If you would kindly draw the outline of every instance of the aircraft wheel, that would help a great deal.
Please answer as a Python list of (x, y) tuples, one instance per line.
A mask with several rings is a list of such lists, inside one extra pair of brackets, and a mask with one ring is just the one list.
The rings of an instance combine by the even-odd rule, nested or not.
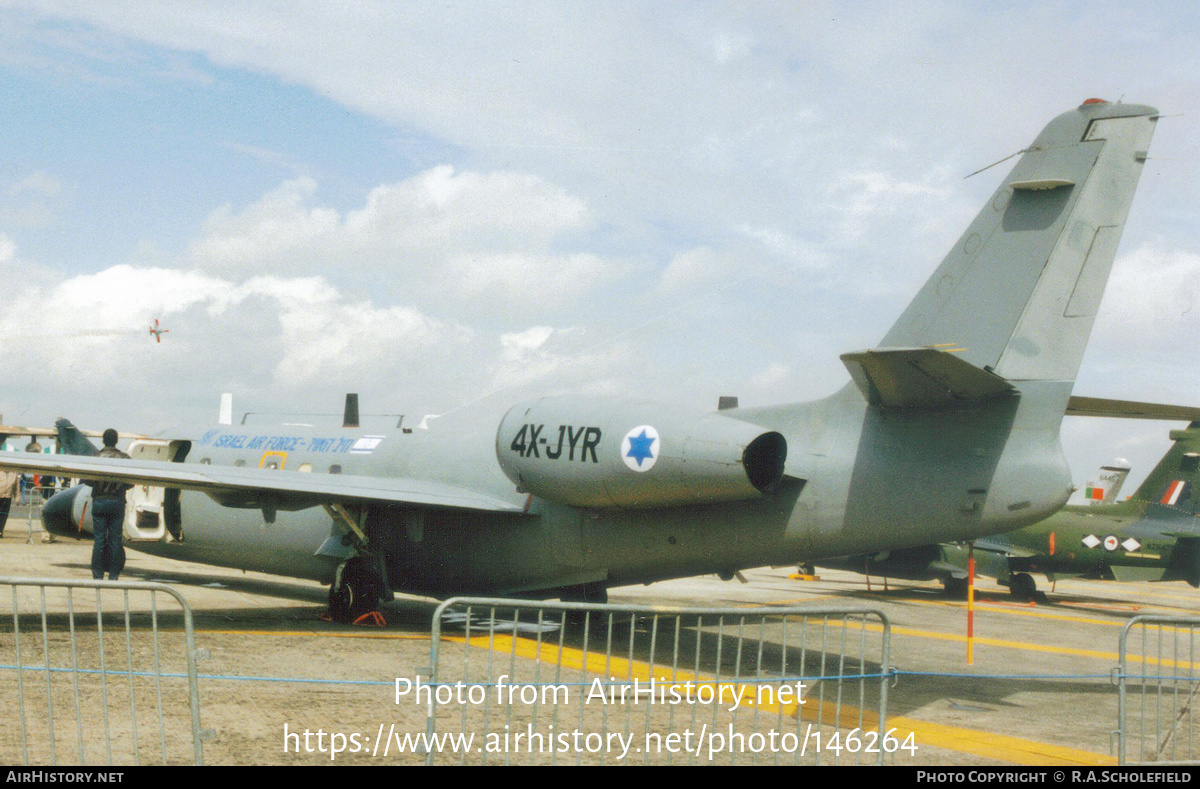
[(352, 622), (363, 614), (375, 609), (379, 601), (378, 581), (359, 559), (352, 559), (345, 566), (339, 583), (331, 586), (329, 598), (329, 615), (333, 621), (345, 623)]
[[(562, 590), (560, 597), (561, 602), (583, 603), (591, 605), (602, 605), (608, 603), (607, 586), (602, 582), (592, 582)], [(610, 622), (609, 615), (597, 612), (589, 613), (585, 611), (571, 611), (566, 613), (565, 620), (567, 624), (573, 627), (581, 627), (587, 624), (593, 632), (601, 633)]]
[(963, 598), (967, 596), (968, 586), (968, 581), (964, 578), (951, 577), (943, 580), (944, 590), (948, 596), (956, 598)]
[(564, 602), (576, 602), (592, 604), (604, 604), (608, 603), (607, 586), (601, 582), (593, 582), (564, 589), (559, 598)]
[(1036, 583), (1032, 576), (1026, 573), (1019, 573), (1012, 576), (1009, 583), (1010, 595), (1020, 600), (1032, 600), (1036, 593)]

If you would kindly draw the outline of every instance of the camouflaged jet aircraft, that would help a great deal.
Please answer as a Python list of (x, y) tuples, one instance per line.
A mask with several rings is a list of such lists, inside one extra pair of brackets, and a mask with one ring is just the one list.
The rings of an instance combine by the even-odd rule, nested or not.
[[(150, 537), (132, 546), (156, 555), (329, 582), (331, 613), (344, 620), (398, 591), (440, 596), (475, 593), (603, 600), (608, 587), (714, 572), (728, 577), (741, 568), (980, 537), (1041, 521), (1065, 504), (1072, 487), (1058, 432), (1159, 113), (1147, 106), (1090, 100), (1055, 119), (1037, 137), (877, 348), (842, 355), (852, 381), (824, 400), (770, 407), (699, 411), (634, 399), (564, 396), (525, 401), (508, 409), (463, 408), (417, 427), (370, 433), (357, 428), (262, 428), (221, 425), (134, 444), (130, 461), (80, 457), (1, 457), (0, 467), (135, 483), (142, 496), (130, 500), (126, 533)], [(45, 509), (47, 529), (70, 531), (86, 503), (85, 488), (64, 492)]]
[[(1183, 581), (1200, 589), (1200, 491), (1194, 488), (1200, 481), (1200, 421), (1194, 421), (1184, 430), (1171, 431), (1172, 447), (1129, 499), (1094, 505), (1069, 506), (1045, 520), (1010, 533), (974, 540), (977, 573), (998, 579), (1019, 599), (1031, 599), (1036, 593), (1036, 583), (1031, 573), (1044, 573), (1051, 582), (1058, 576), (1080, 576), (1127, 581)], [(966, 593), (968, 546), (961, 544), (940, 544), (818, 562), (819, 566), (845, 569), (870, 575), (909, 580), (941, 580), (950, 594)]]

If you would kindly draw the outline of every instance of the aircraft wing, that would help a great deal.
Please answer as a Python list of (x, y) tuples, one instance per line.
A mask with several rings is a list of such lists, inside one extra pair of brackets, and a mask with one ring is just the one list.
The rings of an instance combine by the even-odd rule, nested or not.
[[(58, 427), (23, 427), (18, 424), (0, 424), (0, 439), (9, 438), (14, 435), (27, 435), (31, 438), (49, 439), (58, 438), (59, 432)], [(76, 428), (80, 434), (91, 436), (98, 439), (103, 434), (103, 430), (80, 430)], [(143, 439), (149, 437), (135, 433), (121, 433), (121, 439)]]
[(457, 509), (498, 513), (521, 513), (521, 507), (492, 496), (456, 486), (416, 479), (299, 472), (267, 469), (63, 455), (43, 455), (20, 453), (0, 453), (0, 469), (104, 481), (112, 481), (204, 492), (227, 506), (257, 506), (268, 497), (276, 508), (290, 510), (322, 505), (359, 501), (381, 501), (425, 507)]
[(1092, 416), (1118, 418), (1145, 419), (1172, 421), (1200, 421), (1200, 408), (1195, 407), (1086, 397), (1073, 396), (1069, 398), (1066, 416)]
[(54, 428), (27, 427), (19, 426), (6, 426), (0, 425), (0, 435), (5, 437), (12, 436), (49, 437), (54, 437), (58, 434)]

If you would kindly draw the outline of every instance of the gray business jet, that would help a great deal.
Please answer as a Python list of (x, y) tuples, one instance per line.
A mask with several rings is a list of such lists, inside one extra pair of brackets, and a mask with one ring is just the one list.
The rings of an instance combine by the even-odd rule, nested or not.
[[(329, 582), (331, 613), (348, 620), (398, 591), (440, 596), (475, 593), (604, 600), (607, 587), (709, 573), (728, 576), (743, 568), (970, 539), (1016, 529), (1048, 517), (1066, 503), (1072, 488), (1058, 433), (1159, 113), (1147, 106), (1090, 100), (1053, 120), (1023, 153), (1011, 172), (877, 347), (842, 355), (852, 381), (823, 401), (703, 412), (644, 400), (574, 396), (547, 397), (511, 406), (463, 408), (417, 426), (372, 432), (353, 427), (253, 427), (221, 425), (135, 442), (130, 460), (3, 453), (0, 468), (138, 484), (127, 508), (126, 533), (137, 550), (173, 558)], [(86, 516), (86, 486), (59, 493), (46, 507), (46, 528), (70, 534)]]

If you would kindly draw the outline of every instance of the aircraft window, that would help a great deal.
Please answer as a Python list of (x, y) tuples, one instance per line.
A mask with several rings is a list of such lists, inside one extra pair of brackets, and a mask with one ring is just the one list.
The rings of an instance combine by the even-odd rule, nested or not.
[(211, 459), (209, 458), (203, 458), (200, 460), (200, 464), (206, 465), (210, 465), (211, 463)]
[(235, 461), (234, 466), (241, 467), (245, 466), (247, 462), (243, 459), (237, 459), (239, 460)]
[(330, 465), (329, 472), (331, 474), (338, 474), (342, 473), (342, 469), (341, 465), (337, 464)]
[(298, 469), (298, 471), (304, 473), (308, 473), (312, 472), (313, 468), (310, 463), (303, 463)]

